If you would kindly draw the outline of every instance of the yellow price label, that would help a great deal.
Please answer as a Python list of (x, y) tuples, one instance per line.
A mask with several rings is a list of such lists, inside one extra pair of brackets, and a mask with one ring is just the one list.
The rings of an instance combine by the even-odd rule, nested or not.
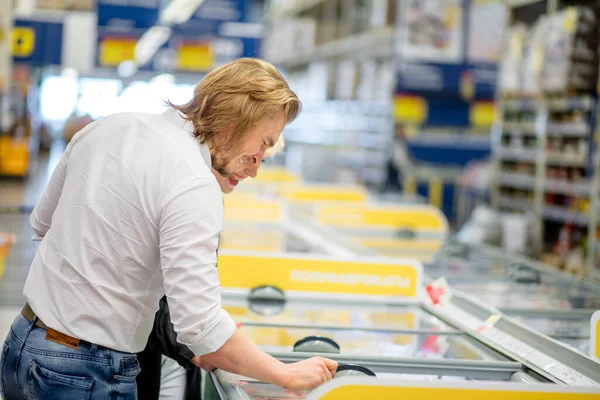
[(591, 348), (590, 356), (600, 362), (600, 310), (594, 313), (591, 320), (591, 336), (590, 340)]
[(463, 99), (470, 100), (474, 97), (475, 93), (475, 85), (473, 80), (473, 76), (469, 73), (462, 73), (460, 80), (460, 93)]
[(404, 194), (409, 195), (415, 195), (417, 191), (417, 182), (414, 176), (406, 175), (403, 180), (403, 185), (402, 187)]
[(469, 382), (469, 386), (463, 383), (427, 382), (427, 386), (419, 386), (414, 382), (400, 382), (389, 379), (381, 379), (348, 377), (333, 380), (321, 386), (306, 398), (310, 400), (397, 399), (426, 400), (442, 398), (446, 400), (504, 400), (508, 398), (515, 400), (587, 400), (598, 399), (599, 395), (597, 388), (588, 388), (557, 385), (537, 384), (512, 388), (508, 385), (502, 387), (496, 383), (479, 383)]
[(13, 56), (17, 57), (24, 58), (28, 57), (32, 55), (35, 48), (35, 41), (36, 39), (35, 30), (29, 27), (14, 27), (12, 31), (12, 52)]
[(123, 62), (128, 61), (133, 61), (135, 58), (135, 53), (136, 39), (130, 38), (117, 38), (108, 37), (103, 39), (100, 44), (99, 59), (99, 63), (103, 66), (117, 66)]
[(214, 62), (213, 57), (212, 46), (208, 43), (182, 43), (177, 50), (177, 69), (182, 71), (197, 72), (209, 71), (212, 67)]
[(595, 352), (594, 356), (599, 360), (600, 360), (600, 321), (599, 319), (596, 323), (595, 336), (594, 341), (595, 339)]
[(325, 258), (315, 258), (308, 256), (275, 255), (263, 254), (265, 255), (220, 252), (218, 262), (218, 268), (221, 285), (223, 289), (251, 289), (265, 285), (271, 285), (285, 291), (375, 296), (391, 296), (415, 299), (421, 286), (422, 274), (422, 265), (416, 261), (391, 259), (356, 259), (352, 260)]
[(367, 200), (367, 194), (364, 188), (359, 186), (339, 187), (332, 187), (324, 185), (299, 185), (294, 184), (282, 187), (282, 194), (286, 199), (301, 202), (332, 201), (363, 202)]
[(441, 179), (437, 176), (433, 176), (429, 182), (429, 203), (436, 207), (441, 207), (443, 200), (443, 183)]
[(396, 122), (414, 123), (421, 124), (427, 119), (428, 111), (428, 103), (424, 98), (410, 95), (400, 95), (395, 97), (394, 102), (394, 115)]
[(434, 253), (440, 250), (444, 243), (443, 239), (406, 239), (391, 237), (374, 237), (371, 236), (367, 237), (360, 237), (356, 239), (364, 246), (374, 249), (385, 249), (402, 251), (423, 252), (430, 252)]
[(576, 23), (577, 17), (577, 12), (576, 8), (572, 7), (569, 7), (565, 12), (564, 18), (562, 26), (563, 30), (567, 33), (571, 33), (574, 31)]
[(326, 204), (320, 206), (317, 212), (317, 219), (321, 224), (344, 227), (381, 227), (394, 229), (405, 228), (413, 230), (423, 230), (440, 232), (445, 234), (448, 229), (448, 223), (446, 219), (439, 209), (433, 206), (413, 205), (390, 207), (364, 204), (350, 205), (337, 204), (333, 205)]
[(489, 101), (485, 102), (476, 102), (470, 106), (470, 122), (472, 126), (479, 127), (488, 127), (492, 125), (495, 119), (496, 115), (496, 110), (493, 102)]

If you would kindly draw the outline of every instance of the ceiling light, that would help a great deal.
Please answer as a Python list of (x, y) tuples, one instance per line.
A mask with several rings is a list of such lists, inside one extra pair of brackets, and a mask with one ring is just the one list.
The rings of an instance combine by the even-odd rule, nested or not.
[(198, 8), (205, 0), (172, 0), (166, 8), (161, 12), (160, 21), (161, 23), (169, 25), (172, 24), (180, 24), (188, 21)]
[(135, 47), (135, 63), (139, 66), (145, 65), (154, 55), (169, 39), (171, 35), (171, 30), (169, 27), (161, 26), (153, 26), (140, 37)]

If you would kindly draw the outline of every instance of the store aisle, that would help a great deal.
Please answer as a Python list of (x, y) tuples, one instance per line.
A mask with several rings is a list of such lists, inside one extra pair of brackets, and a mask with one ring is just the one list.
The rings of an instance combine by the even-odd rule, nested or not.
[(26, 179), (0, 178), (0, 209), (7, 206), (33, 206), (40, 197), (48, 182), (55, 167), (58, 163), (65, 147), (64, 141), (55, 141), (52, 146), (50, 151), (40, 154), (37, 159), (31, 160), (29, 174)]
[(32, 232), (29, 222), (30, 211), (41, 196), (54, 169), (59, 161), (65, 146), (62, 142), (56, 142), (49, 153), (42, 153), (36, 160), (32, 160), (29, 177), (25, 179), (12, 179), (0, 178), (0, 233), (7, 235), (11, 238), (11, 244), (4, 262), (4, 271), (0, 275), (0, 337), (2, 342), (13, 320), (23, 305), (25, 300), (22, 291), (29, 267), (37, 248), (38, 242), (31, 242)]

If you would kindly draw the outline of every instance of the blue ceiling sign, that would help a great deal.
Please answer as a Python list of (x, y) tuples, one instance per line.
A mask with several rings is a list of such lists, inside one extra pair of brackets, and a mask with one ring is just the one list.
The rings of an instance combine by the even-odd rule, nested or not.
[(146, 29), (152, 27), (158, 22), (159, 14), (159, 0), (97, 0), (97, 23), (98, 27), (107, 28), (114, 31), (130, 31), (136, 29)]
[(63, 23), (22, 19), (15, 19), (12, 34), (13, 41), (12, 45), (13, 55), (13, 61), (17, 63), (26, 63), (34, 65), (60, 65), (62, 56)]

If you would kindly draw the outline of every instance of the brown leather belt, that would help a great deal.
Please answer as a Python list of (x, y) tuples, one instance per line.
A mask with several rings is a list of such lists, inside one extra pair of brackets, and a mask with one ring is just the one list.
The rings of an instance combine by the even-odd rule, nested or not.
[[(71, 348), (78, 349), (80, 343), (80, 339), (75, 338), (65, 334), (58, 332), (53, 329), (48, 327), (47, 327), (38, 317), (33, 325), (46, 330), (46, 339), (53, 342), (64, 345)], [(21, 312), (24, 318), (31, 322), (36, 316), (34, 312), (29, 305), (30, 304), (25, 304)]]

